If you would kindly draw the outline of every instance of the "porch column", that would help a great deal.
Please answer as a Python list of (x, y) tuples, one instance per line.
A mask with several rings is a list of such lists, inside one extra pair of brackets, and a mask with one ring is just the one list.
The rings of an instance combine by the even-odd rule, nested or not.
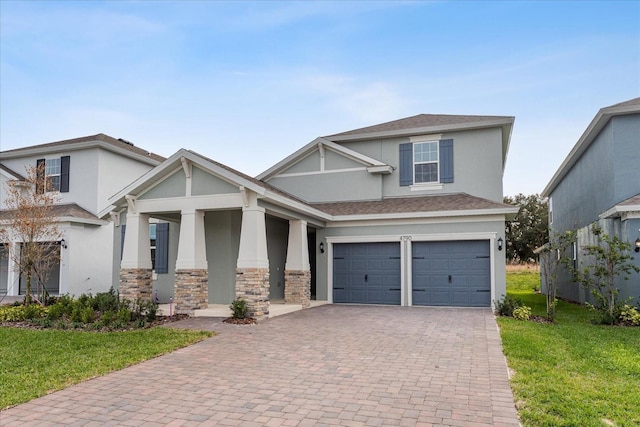
[(310, 285), (311, 281), (308, 244), (307, 239), (307, 222), (302, 220), (289, 220), (289, 230), (287, 256), (285, 267), (285, 303), (290, 304), (300, 304), (305, 309), (310, 306), (310, 296), (311, 292)]
[(150, 248), (149, 225), (149, 216), (145, 214), (133, 213), (127, 213), (127, 219), (120, 273), (120, 278), (119, 291), (120, 297), (133, 301), (139, 298), (149, 300), (152, 294), (152, 266)]
[(257, 206), (257, 200), (254, 194), (247, 206), (243, 207), (240, 242), (236, 273), (236, 298), (244, 298), (247, 302), (250, 316), (260, 320), (269, 317), (269, 292), (270, 288), (269, 277), (269, 265), (267, 253), (267, 245), (265, 221), (265, 209)]
[(208, 304), (208, 266), (206, 256), (204, 217), (204, 211), (192, 210), (183, 210), (181, 214), (180, 233), (179, 237), (174, 286), (176, 309), (178, 313), (192, 314), (194, 310), (206, 308)]

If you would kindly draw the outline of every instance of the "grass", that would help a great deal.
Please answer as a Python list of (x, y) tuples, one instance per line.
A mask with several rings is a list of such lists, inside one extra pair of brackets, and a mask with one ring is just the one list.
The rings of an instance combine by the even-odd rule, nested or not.
[[(509, 318), (499, 318), (503, 347), (510, 368), (514, 373), (511, 382), (522, 424), (528, 426), (640, 426), (640, 327), (618, 327), (595, 325), (590, 322), (592, 315), (586, 308), (560, 301), (558, 305), (556, 325), (521, 321)], [(534, 286), (539, 286), (539, 277), (537, 273), (523, 271), (507, 273), (507, 293), (519, 298), (532, 309), (533, 315), (546, 315), (545, 296), (533, 293)]]
[(129, 366), (188, 345), (206, 338), (211, 333), (160, 328), (144, 329), (132, 331), (107, 333), (51, 330), (32, 330), (0, 327), (0, 393), (0, 409), (22, 403), (56, 390), (59, 390), (87, 379)]

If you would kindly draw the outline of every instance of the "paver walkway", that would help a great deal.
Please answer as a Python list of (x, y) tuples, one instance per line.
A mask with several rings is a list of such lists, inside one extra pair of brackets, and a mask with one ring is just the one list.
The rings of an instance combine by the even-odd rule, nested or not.
[(99, 378), (94, 379), (1, 412), (0, 425), (50, 425), (195, 426), (218, 425), (263, 426), (302, 426), (313, 425), (376, 426), (380, 425), (519, 426), (495, 320), (489, 309), (353, 306), (326, 305), (271, 319), (257, 326), (240, 326), (221, 324), (219, 319), (196, 318), (187, 320), (182, 326), (217, 330), (219, 335), (184, 349)]

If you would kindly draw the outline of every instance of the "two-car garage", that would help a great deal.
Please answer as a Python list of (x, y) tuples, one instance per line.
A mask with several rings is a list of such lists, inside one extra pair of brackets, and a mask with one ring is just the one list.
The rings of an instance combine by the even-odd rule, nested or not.
[(404, 258), (400, 246), (405, 242), (345, 243), (337, 243), (333, 245), (333, 303), (342, 303), (402, 305), (402, 277), (403, 265), (407, 266), (405, 277), (407, 292), (411, 294), (407, 300), (408, 305), (444, 306), (487, 307), (491, 305), (491, 257), (489, 240), (457, 240), (453, 241), (419, 241), (409, 242), (409, 250), (404, 251)]

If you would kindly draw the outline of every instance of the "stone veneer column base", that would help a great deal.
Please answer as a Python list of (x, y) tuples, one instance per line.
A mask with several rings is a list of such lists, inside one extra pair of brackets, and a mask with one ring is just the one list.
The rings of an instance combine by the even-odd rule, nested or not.
[(304, 308), (310, 307), (311, 287), (310, 285), (311, 281), (311, 275), (309, 270), (285, 270), (285, 304), (300, 304)]
[(193, 314), (194, 310), (208, 308), (208, 270), (204, 269), (183, 269), (175, 271), (174, 295), (177, 313)]
[(120, 269), (119, 297), (132, 301), (135, 301), (139, 298), (143, 300), (150, 300), (152, 293), (152, 269), (144, 269)]
[(248, 315), (258, 320), (263, 320), (269, 317), (269, 308), (270, 304), (269, 299), (270, 284), (269, 279), (269, 268), (236, 268), (236, 298), (241, 298), (247, 300), (248, 311)]

